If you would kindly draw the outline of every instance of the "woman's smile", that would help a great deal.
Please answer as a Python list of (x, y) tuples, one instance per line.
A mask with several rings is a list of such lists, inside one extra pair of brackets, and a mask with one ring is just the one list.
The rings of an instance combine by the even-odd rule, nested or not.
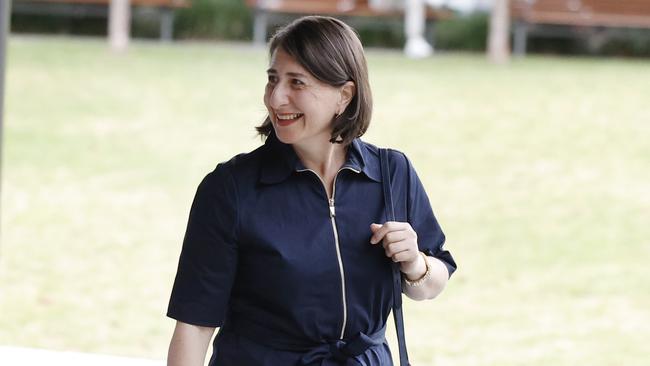
[(275, 114), (276, 120), (277, 125), (283, 127), (288, 126), (292, 124), (302, 118), (305, 115), (302, 113), (279, 113)]

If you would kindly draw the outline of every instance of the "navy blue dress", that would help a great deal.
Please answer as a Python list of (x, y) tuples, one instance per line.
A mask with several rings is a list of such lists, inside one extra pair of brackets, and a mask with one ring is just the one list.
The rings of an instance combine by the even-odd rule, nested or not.
[[(167, 315), (184, 323), (220, 328), (214, 342), (210, 366), (275, 366), (392, 365), (390, 350), (384, 336), (384, 330), (392, 305), (391, 262), (380, 245), (370, 245), (370, 224), (386, 222), (383, 198), (378, 148), (357, 138), (350, 145), (345, 163), (336, 176), (332, 200), (328, 199), (324, 185), (316, 173), (304, 167), (291, 146), (283, 143), (272, 132), (263, 145), (250, 153), (238, 155), (216, 167), (199, 185), (191, 210)], [(389, 160), (396, 213), (402, 211), (416, 232), (420, 251), (444, 261), (451, 275), (457, 268), (453, 258), (443, 247), (445, 237), (433, 213), (427, 196), (417, 174), (404, 154), (393, 150)]]

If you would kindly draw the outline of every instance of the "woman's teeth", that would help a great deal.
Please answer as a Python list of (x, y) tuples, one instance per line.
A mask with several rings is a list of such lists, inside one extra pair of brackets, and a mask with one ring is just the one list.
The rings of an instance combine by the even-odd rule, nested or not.
[(293, 114), (288, 114), (280, 115), (276, 115), (279, 120), (291, 120), (296, 119), (302, 116), (304, 114), (300, 113), (297, 113)]

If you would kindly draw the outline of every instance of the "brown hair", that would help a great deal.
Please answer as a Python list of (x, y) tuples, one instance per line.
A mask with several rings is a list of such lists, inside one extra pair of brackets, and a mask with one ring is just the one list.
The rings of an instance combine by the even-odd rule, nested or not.
[[(356, 32), (349, 26), (335, 18), (323, 16), (308, 16), (297, 19), (279, 30), (270, 40), (269, 56), (272, 57), (273, 53), (280, 47), (318, 80), (335, 87), (341, 86), (351, 80), (355, 85), (355, 94), (344, 112), (337, 116), (334, 121), (331, 142), (336, 143), (349, 144), (354, 138), (362, 136), (366, 131), (370, 123), (372, 108), (372, 98), (369, 84), (367, 66), (362, 45)], [(267, 136), (274, 130), (268, 115), (263, 123), (255, 128), (260, 135)]]

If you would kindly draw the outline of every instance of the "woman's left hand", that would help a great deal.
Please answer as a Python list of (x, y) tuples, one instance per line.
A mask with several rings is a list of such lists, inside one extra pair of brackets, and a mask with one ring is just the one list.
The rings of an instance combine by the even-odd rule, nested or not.
[(426, 266), (419, 265), (423, 258), (419, 253), (417, 238), (417, 234), (413, 229), (409, 223), (389, 221), (382, 225), (373, 223), (370, 227), (373, 234), (370, 241), (374, 245), (381, 241), (387, 257), (400, 264), (400, 270), (409, 277), (413, 277), (417, 278), (422, 273), (414, 273), (420, 271), (423, 267), (426, 272)]

